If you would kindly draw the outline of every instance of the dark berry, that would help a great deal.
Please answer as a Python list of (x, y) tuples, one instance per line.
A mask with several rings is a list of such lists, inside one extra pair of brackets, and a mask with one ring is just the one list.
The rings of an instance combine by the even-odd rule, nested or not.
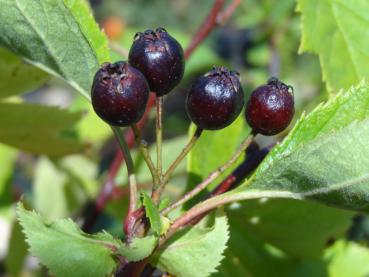
[(185, 62), (184, 64), (183, 50), (180, 44), (162, 28), (159, 28), (155, 31), (151, 30), (147, 30), (143, 33), (137, 33), (129, 53), (129, 63), (141, 71), (145, 76), (148, 81), (151, 91), (157, 92), (157, 95), (164, 95), (170, 92), (182, 79), (184, 72)]
[(223, 67), (215, 68), (204, 75), (196, 79), (189, 91), (186, 102), (187, 113), (193, 122), (199, 127), (203, 129), (214, 130), (221, 129), (231, 124), (235, 120), (242, 110), (244, 103), (244, 94), (239, 79), (239, 75), (237, 72), (231, 71)]
[(276, 78), (272, 77), (268, 82), (268, 83), (257, 88), (253, 91), (247, 104), (246, 113), (246, 120), (253, 130), (254, 133), (258, 133), (269, 136), (274, 135), (284, 130), (290, 123), (294, 114), (294, 101), (293, 88), (281, 82)]
[(93, 107), (98, 116), (111, 125), (116, 126), (128, 126), (140, 120), (145, 110), (149, 95), (149, 89), (148, 84), (143, 74), (138, 70), (132, 67), (126, 62), (119, 62), (111, 64), (109, 63), (104, 64), (96, 73), (93, 82), (91, 93)]

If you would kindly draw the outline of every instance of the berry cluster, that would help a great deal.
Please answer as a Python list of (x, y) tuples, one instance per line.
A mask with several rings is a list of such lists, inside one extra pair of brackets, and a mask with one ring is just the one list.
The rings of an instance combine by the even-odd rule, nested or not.
[[(104, 64), (95, 76), (92, 87), (92, 103), (96, 112), (104, 121), (114, 126), (128, 126), (135, 123), (142, 117), (148, 101), (149, 91), (154, 91), (159, 97), (168, 94), (182, 79), (184, 72), (185, 65), (182, 46), (163, 28), (158, 28), (154, 31), (150, 30), (137, 33), (129, 53), (128, 62), (117, 62), (113, 64)], [(221, 67), (212, 69), (212, 70), (196, 79), (189, 90), (186, 102), (186, 107), (189, 117), (200, 129), (213, 130), (221, 129), (231, 124), (239, 115), (244, 105), (244, 95), (237, 72)], [(267, 83), (255, 89), (250, 96), (245, 113), (246, 120), (253, 130), (254, 134), (259, 133), (265, 135), (274, 135), (284, 130), (290, 123), (294, 114), (294, 107), (293, 88), (281, 82), (276, 78), (271, 78)]]

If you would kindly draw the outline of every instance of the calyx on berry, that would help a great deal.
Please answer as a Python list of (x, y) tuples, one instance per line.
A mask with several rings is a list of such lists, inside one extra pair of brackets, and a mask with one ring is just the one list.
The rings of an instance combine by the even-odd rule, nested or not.
[(182, 79), (184, 72), (185, 65), (182, 46), (163, 28), (157, 28), (155, 31), (151, 30), (147, 30), (142, 33), (140, 32), (135, 35), (134, 41), (130, 49), (129, 56), (129, 63), (134, 67), (140, 70), (145, 76), (149, 84), (150, 89), (160, 96), (169, 93)]
[(186, 104), (187, 112), (191, 120), (199, 127), (203, 129), (212, 130), (221, 129), (229, 125), (235, 120), (242, 110), (244, 103), (244, 94), (239, 79), (239, 75), (236, 71), (231, 71), (224, 67), (219, 67), (212, 70), (196, 79), (190, 89), (187, 97)]
[(94, 109), (98, 116), (112, 126), (128, 126), (140, 120), (145, 111), (149, 95), (149, 89), (148, 84), (143, 74), (138, 70), (126, 63), (128, 62), (121, 61), (114, 63), (104, 63), (95, 75), (91, 91), (92, 103)]
[(273, 76), (266, 84), (255, 89), (252, 93), (247, 104), (245, 116), (248, 123), (253, 130), (254, 133), (258, 133), (269, 136), (277, 134), (287, 128), (291, 121), (294, 115), (294, 99), (293, 88), (283, 83)]

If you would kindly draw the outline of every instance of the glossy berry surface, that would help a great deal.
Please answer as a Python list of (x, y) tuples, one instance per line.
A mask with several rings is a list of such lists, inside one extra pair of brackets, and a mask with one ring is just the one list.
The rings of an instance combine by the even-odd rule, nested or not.
[(294, 96), (292, 87), (281, 82), (276, 78), (271, 78), (266, 85), (263, 85), (255, 89), (252, 93), (246, 107), (246, 119), (248, 123), (253, 130), (254, 133), (258, 133), (269, 136), (274, 135), (284, 130), (290, 123), (294, 114)]
[(126, 62), (118, 62), (113, 64), (107, 63), (100, 68), (95, 75), (91, 91), (92, 103), (94, 109), (98, 116), (111, 125), (116, 126), (127, 126), (137, 122), (142, 117), (146, 107), (149, 95), (149, 89), (147, 81), (141, 72), (131, 66)]
[(221, 129), (231, 124), (235, 120), (242, 110), (244, 103), (244, 94), (239, 79), (238, 73), (229, 70), (223, 67), (219, 68), (215, 68), (204, 75), (196, 79), (189, 91), (186, 102), (187, 113), (192, 121), (199, 127), (203, 129), (212, 130)]
[(143, 73), (148, 81), (151, 91), (157, 92), (157, 95), (164, 95), (170, 92), (182, 79), (184, 72), (185, 64), (183, 54), (183, 50), (180, 44), (162, 28), (159, 28), (155, 31), (151, 30), (147, 30), (143, 33), (137, 33), (129, 53), (129, 63)]

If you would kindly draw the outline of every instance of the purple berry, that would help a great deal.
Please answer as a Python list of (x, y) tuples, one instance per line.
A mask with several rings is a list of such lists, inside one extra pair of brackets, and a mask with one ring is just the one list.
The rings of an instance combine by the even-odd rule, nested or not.
[(148, 84), (143, 74), (138, 70), (132, 67), (126, 62), (121, 61), (112, 64), (108, 63), (104, 64), (96, 73), (93, 82), (91, 93), (93, 107), (98, 116), (109, 124), (115, 126), (128, 126), (139, 121), (145, 111), (149, 95), (149, 89)]
[(199, 127), (203, 129), (214, 130), (221, 129), (231, 124), (235, 120), (242, 110), (244, 103), (244, 94), (239, 79), (239, 74), (233, 71), (230, 71), (223, 67), (215, 68), (204, 75), (196, 79), (189, 91), (186, 102), (187, 112), (192, 121)]
[(269, 136), (277, 134), (287, 128), (291, 121), (294, 115), (294, 101), (293, 88), (281, 82), (276, 78), (272, 77), (268, 82), (268, 83), (257, 88), (253, 91), (247, 104), (246, 113), (246, 119), (248, 123), (253, 130), (254, 133), (258, 133)]
[(129, 53), (129, 63), (134, 67), (140, 70), (145, 76), (148, 81), (150, 89), (158, 95), (161, 96), (170, 92), (182, 79), (184, 72), (185, 64), (183, 54), (183, 50), (180, 44), (162, 28), (158, 28), (156, 31), (151, 30), (147, 30), (143, 33), (137, 33)]

